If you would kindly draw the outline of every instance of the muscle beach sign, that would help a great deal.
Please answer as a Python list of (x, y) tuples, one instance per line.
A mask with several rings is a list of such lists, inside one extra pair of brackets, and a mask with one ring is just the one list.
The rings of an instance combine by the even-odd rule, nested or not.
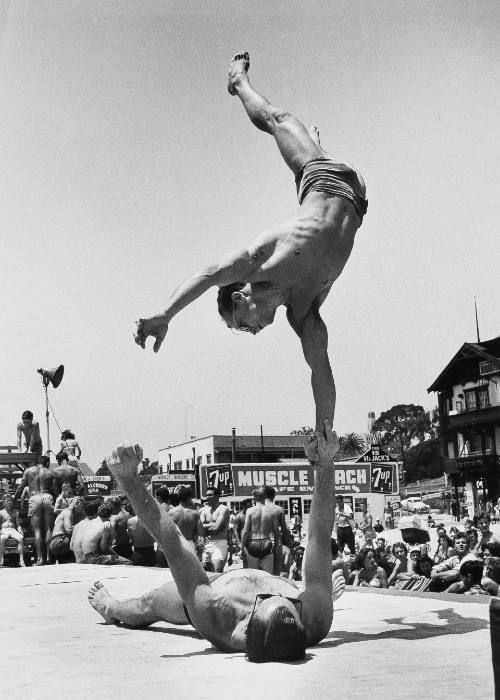
[[(252, 464), (223, 464), (210, 466), (201, 469), (201, 485), (202, 497), (206, 494), (207, 486), (218, 487), (222, 496), (249, 497), (255, 488), (266, 485), (273, 486), (278, 494), (284, 494), (292, 496), (311, 495), (314, 487), (314, 470), (308, 463), (284, 463)], [(349, 463), (336, 463), (335, 468), (335, 476), (336, 492), (361, 493), (373, 492), (392, 493), (397, 482), (394, 471), (398, 466), (393, 464)]]

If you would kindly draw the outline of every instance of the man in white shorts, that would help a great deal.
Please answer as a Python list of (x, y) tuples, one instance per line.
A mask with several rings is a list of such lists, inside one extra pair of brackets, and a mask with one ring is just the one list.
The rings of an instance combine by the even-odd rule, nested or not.
[(204, 568), (208, 571), (213, 571), (216, 573), (222, 573), (228, 556), (228, 529), (230, 513), (229, 508), (224, 504), (220, 503), (220, 491), (216, 488), (208, 488), (206, 496), (206, 505), (200, 510), (200, 521), (205, 539), (205, 543), (202, 561)]

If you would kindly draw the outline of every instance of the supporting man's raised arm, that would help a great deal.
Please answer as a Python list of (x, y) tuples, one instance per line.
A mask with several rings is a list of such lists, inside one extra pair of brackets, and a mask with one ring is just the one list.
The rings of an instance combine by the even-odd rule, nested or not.
[(311, 370), (311, 381), (316, 409), (316, 431), (324, 431), (324, 422), (327, 418), (332, 423), (334, 414), (336, 398), (336, 389), (328, 355), (328, 334), (326, 326), (319, 313), (319, 309), (312, 307), (300, 323), (296, 323), (290, 310), (287, 313), (288, 321), (301, 340), (304, 357)]

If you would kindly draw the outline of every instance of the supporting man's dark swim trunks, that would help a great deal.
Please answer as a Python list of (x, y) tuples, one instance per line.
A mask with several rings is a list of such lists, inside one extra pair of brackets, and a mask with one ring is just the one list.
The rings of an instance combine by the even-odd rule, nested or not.
[(320, 191), (347, 198), (353, 205), (358, 215), (362, 220), (367, 211), (368, 203), (365, 190), (359, 179), (355, 170), (343, 163), (336, 163), (328, 158), (317, 158), (306, 163), (295, 179), (299, 204), (301, 204), (306, 196), (310, 191)]
[(246, 546), (247, 552), (253, 557), (258, 559), (262, 559), (268, 556), (273, 553), (273, 542), (269, 539), (257, 539), (251, 540)]

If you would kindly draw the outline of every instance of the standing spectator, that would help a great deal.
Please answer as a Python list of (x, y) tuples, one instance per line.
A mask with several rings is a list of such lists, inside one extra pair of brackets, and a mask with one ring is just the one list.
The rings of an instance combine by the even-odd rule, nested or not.
[(81, 457), (82, 452), (78, 442), (75, 438), (75, 436), (71, 430), (64, 430), (61, 435), (61, 451), (66, 453), (68, 457), (68, 462), (74, 466), (78, 466), (78, 463)]
[[(242, 534), (242, 543), (246, 550), (248, 568), (262, 570), (272, 574), (274, 566), (274, 546), (281, 546), (281, 536), (279, 531), (278, 522), (274, 512), (265, 505), (265, 494), (263, 486), (253, 490), (255, 505), (247, 510), (244, 527)], [(271, 541), (271, 532), (274, 536)]]
[(441, 532), (438, 537), (438, 545), (435, 553), (433, 559), (434, 564), (438, 564), (448, 559), (452, 556), (454, 556), (458, 553), (453, 549), (452, 540), (447, 536), (445, 532)]
[(19, 520), (18, 510), (14, 510), (14, 500), (11, 495), (7, 494), (3, 498), (3, 508), (0, 512), (0, 567), (4, 566), (4, 554), (5, 544), (10, 537), (18, 543), (19, 566), (25, 567), (24, 556), (24, 535)]
[(172, 506), (170, 504), (170, 493), (169, 489), (166, 485), (162, 485), (157, 489), (155, 493), (155, 497), (159, 504), (161, 508), (168, 512)]
[(203, 537), (203, 531), (200, 521), (200, 512), (194, 508), (192, 500), (192, 490), (190, 486), (181, 486), (178, 491), (179, 504), (169, 510), (169, 515), (176, 524), (194, 553), (196, 553), (198, 539)]
[(342, 495), (337, 495), (336, 500), (336, 512), (335, 510), (336, 519), (335, 523), (336, 529), (336, 535), (335, 539), (337, 540), (340, 552), (344, 552), (345, 545), (347, 545), (352, 555), (356, 555), (355, 538), (351, 522), (353, 519), (353, 510), (345, 503)]
[(391, 529), (394, 527), (394, 523), (392, 506), (390, 502), (386, 502), (383, 513), (384, 520), (384, 524), (386, 529)]
[(288, 575), (289, 568), (291, 561), (291, 554), (293, 546), (293, 540), (286, 522), (285, 512), (283, 508), (275, 503), (276, 490), (271, 486), (264, 486), (265, 500), (265, 505), (272, 510), (277, 521), (280, 532), (282, 545), (281, 549), (275, 545), (274, 552), (274, 566), (273, 571), (274, 575), (280, 575), (285, 565), (285, 557), (287, 560), (286, 570)]
[(302, 581), (302, 567), (305, 548), (301, 544), (293, 550), (292, 557), (292, 562), (290, 566), (289, 572), (288, 579), (294, 581)]
[(23, 412), (21, 420), (17, 425), (17, 448), (19, 452), (31, 452), (35, 454), (37, 463), (40, 458), (41, 458), (43, 450), (42, 441), (40, 432), (39, 422), (33, 419), (33, 413), (28, 410)]
[(298, 512), (290, 518), (290, 529), (295, 539), (301, 540), (302, 534), (302, 519)]
[(37, 553), (36, 567), (51, 562), (49, 549), (54, 521), (54, 498), (58, 493), (56, 477), (49, 467), (50, 461), (48, 457), (42, 456), (39, 464), (28, 468), (24, 471), (22, 479), (14, 495), (14, 501), (18, 498), (27, 486), (29, 493), (29, 507), (28, 512), (35, 535), (35, 545)]
[(346, 562), (340, 554), (338, 545), (335, 539), (331, 538), (332, 564), (332, 574), (336, 571), (340, 569), (344, 575), (345, 583), (349, 583), (349, 578), (350, 572), (349, 568)]
[(220, 502), (220, 489), (209, 487), (206, 494), (206, 505), (200, 510), (200, 519), (205, 538), (205, 546), (202, 559), (205, 569), (217, 573), (222, 573), (228, 556), (227, 537), (227, 531), (229, 519), (229, 510), (227, 506)]
[(491, 518), (490, 514), (487, 512), (480, 512), (477, 518), (477, 524), (479, 529), (480, 535), (479, 543), (478, 548), (480, 552), (484, 552), (485, 547), (489, 544), (492, 539), (493, 535), (492, 531), (490, 530)]
[(242, 509), (237, 513), (234, 524), (234, 535), (241, 552), (241, 556), (242, 560), (243, 568), (247, 568), (246, 553), (241, 541), (241, 538), (245, 521), (247, 509), (253, 506), (253, 499), (245, 499), (242, 503)]
[(378, 588), (388, 588), (388, 583), (386, 574), (383, 568), (377, 565), (374, 549), (366, 547), (360, 551), (356, 558), (356, 571), (353, 578), (353, 586), (368, 586)]

